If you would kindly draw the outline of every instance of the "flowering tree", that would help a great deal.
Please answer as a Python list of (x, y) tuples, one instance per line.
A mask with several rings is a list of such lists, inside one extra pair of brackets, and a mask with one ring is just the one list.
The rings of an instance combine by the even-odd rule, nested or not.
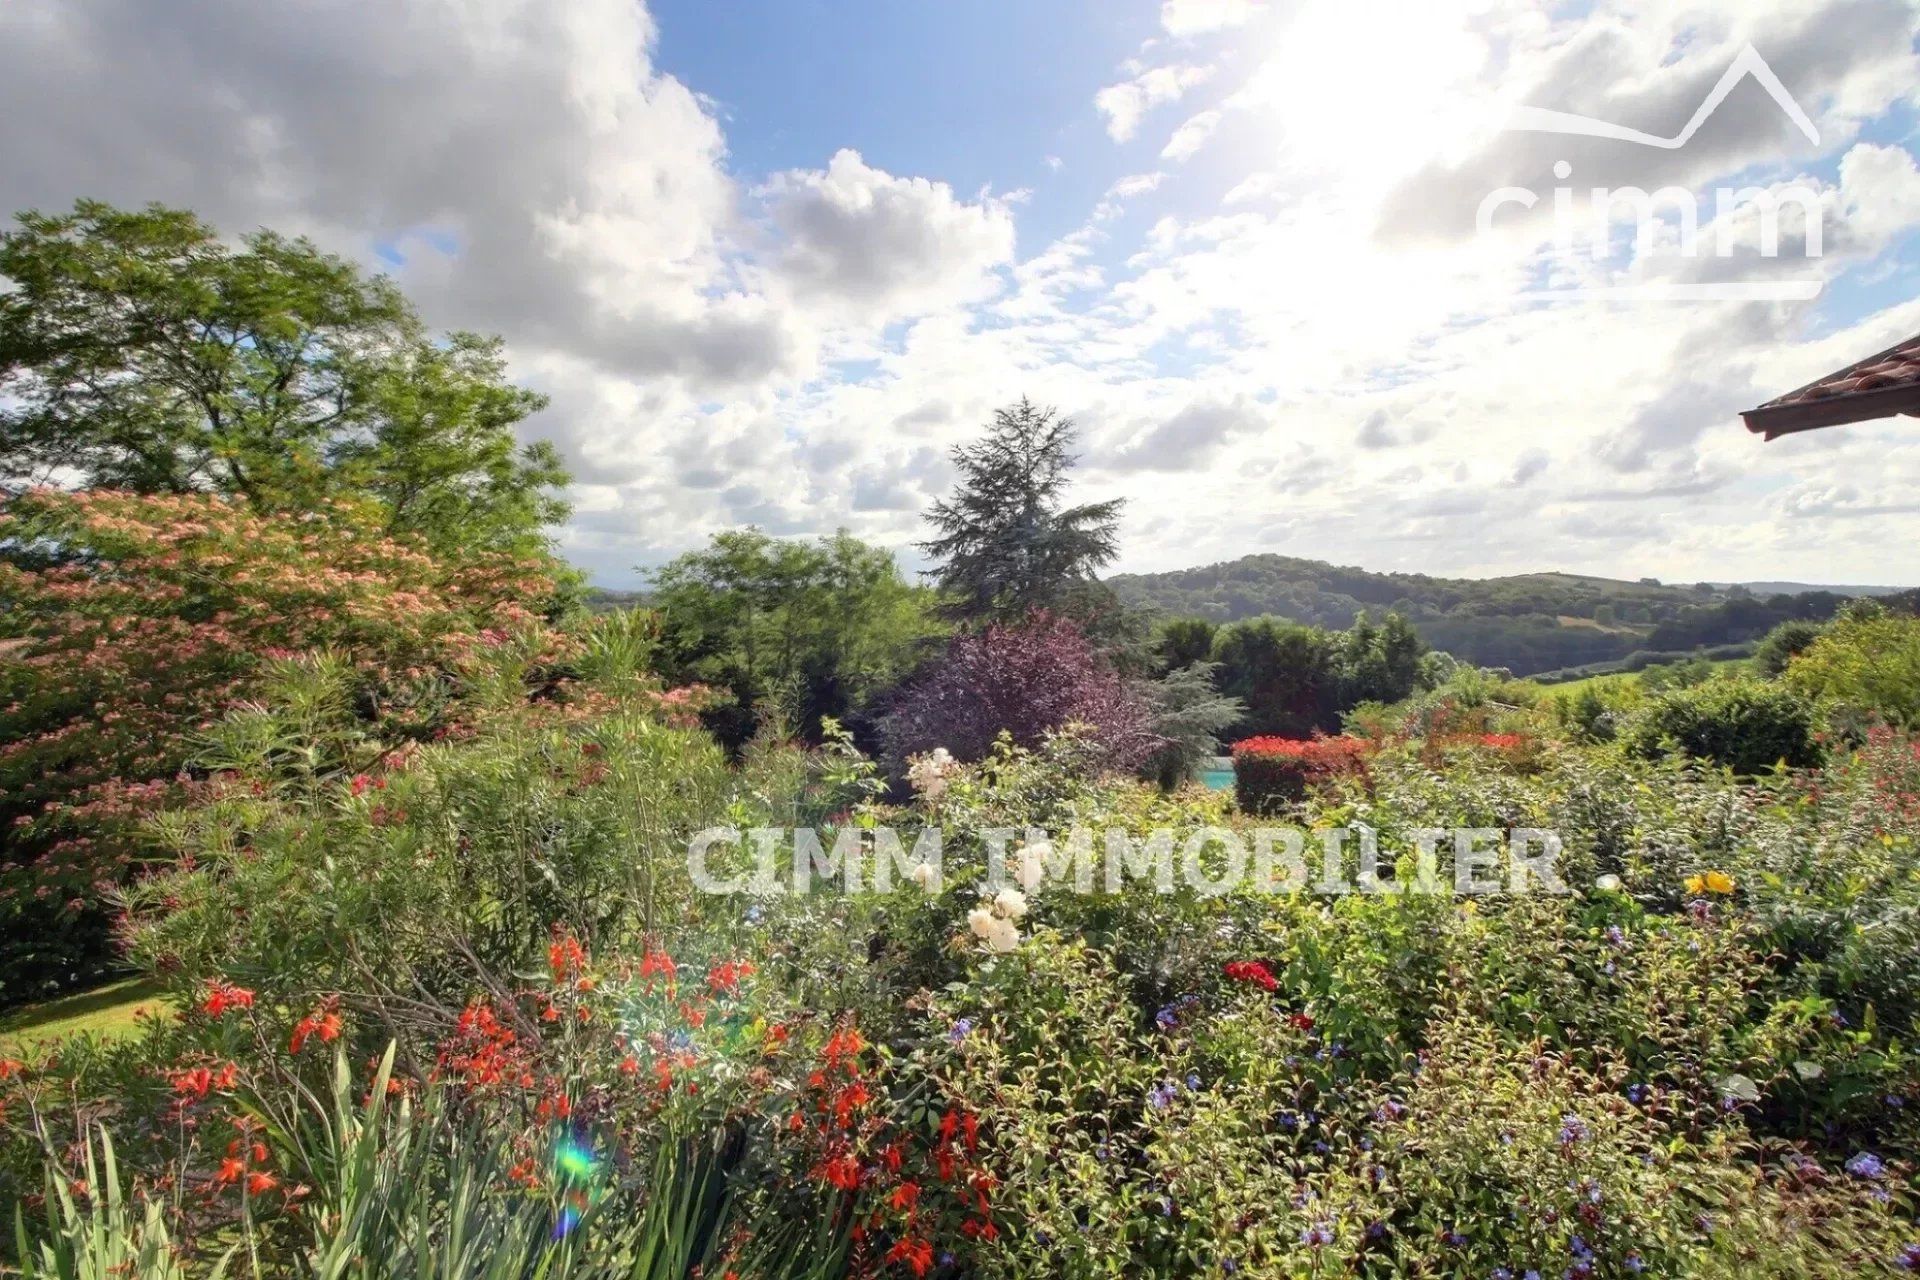
[(997, 624), (955, 637), (940, 663), (902, 694), (881, 724), (889, 757), (897, 768), (909, 757), (944, 747), (961, 760), (980, 759), (1003, 730), (1019, 745), (1035, 745), (1047, 731), (1072, 723), (1085, 724), (1115, 770), (1133, 770), (1161, 744), (1151, 727), (1152, 713), (1146, 701), (1107, 664), (1072, 621), (1037, 611), (1018, 624)]
[(72, 977), (78, 960), (101, 949), (100, 891), (132, 872), (135, 850), (110, 834), (111, 820), (153, 809), (197, 783), (180, 775), (204, 726), (255, 691), (260, 673), (274, 658), (320, 650), (351, 673), (347, 694), (379, 733), (421, 736), (440, 726), (452, 675), (477, 651), (516, 635), (539, 650), (560, 644), (533, 613), (556, 593), (552, 564), (542, 557), (484, 553), (456, 563), (432, 555), (413, 540), (381, 536), (373, 506), (337, 498), (306, 514), (264, 514), (239, 501), (208, 495), (172, 496), (38, 490), (0, 504), (0, 591), (11, 603), (0, 666), (0, 814), (8, 839), (0, 874), (0, 1000), (18, 997), (23, 982)]

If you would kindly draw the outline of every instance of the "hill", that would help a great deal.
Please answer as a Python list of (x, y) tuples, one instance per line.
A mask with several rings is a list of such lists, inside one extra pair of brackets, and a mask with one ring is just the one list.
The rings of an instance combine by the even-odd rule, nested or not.
[(1260, 554), (1168, 573), (1119, 575), (1107, 580), (1123, 602), (1167, 616), (1195, 616), (1222, 623), (1266, 614), (1330, 628), (1347, 628), (1361, 612), (1398, 612), (1410, 619), (1428, 645), (1473, 662), (1525, 674), (1623, 660), (1640, 653), (1685, 653), (1704, 647), (1741, 644), (1757, 639), (1785, 618), (1826, 619), (1856, 592), (1820, 590), (1760, 594), (1741, 584), (1666, 584), (1651, 578), (1633, 581), (1555, 572), (1477, 579), (1381, 572), (1280, 555)]

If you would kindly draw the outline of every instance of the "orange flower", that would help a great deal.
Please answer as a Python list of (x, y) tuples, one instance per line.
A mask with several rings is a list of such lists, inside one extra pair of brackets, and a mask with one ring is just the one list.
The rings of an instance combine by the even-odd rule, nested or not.
[(248, 1175), (247, 1184), (248, 1195), (255, 1196), (263, 1195), (272, 1190), (277, 1184), (277, 1180), (269, 1173), (262, 1171), (256, 1171)]
[(339, 1038), (342, 1028), (341, 1017), (329, 1007), (323, 1006), (298, 1021), (292, 1034), (289, 1045), (289, 1051), (297, 1055), (309, 1038), (316, 1036), (323, 1042), (331, 1042)]

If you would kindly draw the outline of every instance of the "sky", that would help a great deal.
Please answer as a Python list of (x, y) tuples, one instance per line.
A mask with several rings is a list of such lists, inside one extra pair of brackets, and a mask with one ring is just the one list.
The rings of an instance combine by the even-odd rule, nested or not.
[[(1161, 571), (1266, 551), (1388, 570), (1471, 576), (1556, 569), (1637, 578), (1920, 584), (1920, 421), (1902, 418), (1761, 442), (1737, 413), (1920, 331), (1919, 10), (1894, 0), (1023, 0), (464, 0), (375, 4), (325, 0), (7, 0), (0, 16), (0, 206), (57, 210), (80, 197), (189, 206), (232, 235), (271, 225), (392, 275), (433, 325), (503, 334), (516, 379), (552, 397), (523, 433), (557, 443), (576, 477), (559, 549), (604, 586), (639, 586), (647, 570), (733, 526), (803, 537), (845, 528), (920, 567), (921, 510), (953, 484), (950, 450), (1021, 395), (1073, 417), (1080, 431), (1076, 497), (1126, 499), (1117, 571)], [(1745, 74), (1678, 147), (1514, 128), (1533, 107), (1674, 139), (1750, 47), (1781, 90)], [(1590, 187), (1670, 189), (1641, 228), (1630, 203), (1582, 203)], [(1769, 192), (1780, 212), (1716, 202), (1721, 188)], [(1688, 243), (1679, 208), (1691, 196), (1708, 243)], [(1534, 193), (1533, 207), (1481, 208), (1500, 189)]]

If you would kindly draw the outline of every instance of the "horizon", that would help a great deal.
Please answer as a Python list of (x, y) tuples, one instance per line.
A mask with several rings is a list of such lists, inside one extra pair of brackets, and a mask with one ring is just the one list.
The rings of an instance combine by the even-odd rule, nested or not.
[[(953, 483), (946, 452), (1023, 394), (1079, 423), (1079, 500), (1126, 499), (1115, 572), (1163, 572), (1267, 551), (1388, 572), (1507, 577), (1543, 560), (1626, 580), (1914, 583), (1904, 550), (1920, 535), (1920, 427), (1901, 418), (1760, 441), (1737, 415), (1918, 331), (1920, 13), (1897, 0), (1659, 5), (1609, 0), (1547, 15), (1515, 0), (1407, 9), (1324, 0), (803, 7), (591, 0), (553, 16), (524, 0), (392, 14), (342, 0), (292, 11), (208, 0), (187, 11), (27, 0), (0, 14), (0, 104), (28, 120), (0, 182), (4, 210), (66, 208), (77, 196), (191, 207), (230, 235), (269, 225), (393, 276), (433, 326), (501, 333), (514, 379), (553, 398), (522, 434), (554, 441), (575, 476), (559, 552), (612, 590), (733, 526), (804, 537), (844, 527), (916, 569), (921, 511)], [(1684, 209), (1633, 221), (1602, 202), (1607, 234), (1577, 244), (1550, 204), (1600, 185), (1688, 197), (1729, 252), (1690, 257)], [(1712, 202), (1731, 187), (1772, 192), (1781, 214)]]

